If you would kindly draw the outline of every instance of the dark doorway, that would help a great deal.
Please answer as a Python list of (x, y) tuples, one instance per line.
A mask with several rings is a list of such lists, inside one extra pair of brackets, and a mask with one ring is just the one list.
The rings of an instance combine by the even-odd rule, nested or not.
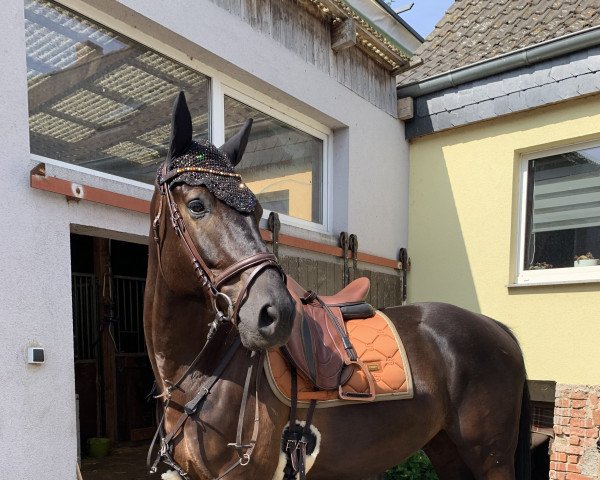
[(76, 390), (79, 401), (79, 437), (84, 455), (88, 439), (94, 437), (108, 437), (113, 446), (125, 442), (150, 439), (153, 433), (154, 423), (154, 404), (145, 400), (152, 386), (153, 376), (145, 347), (143, 331), (143, 299), (148, 251), (147, 246), (102, 238), (71, 234), (72, 287)]

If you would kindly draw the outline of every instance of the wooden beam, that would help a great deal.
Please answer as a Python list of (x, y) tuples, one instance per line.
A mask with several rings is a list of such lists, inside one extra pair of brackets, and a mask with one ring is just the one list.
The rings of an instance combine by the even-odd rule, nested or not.
[(101, 380), (101, 388), (103, 389), (105, 429), (104, 435), (110, 439), (114, 445), (118, 440), (117, 415), (116, 370), (116, 352), (112, 334), (114, 327), (109, 320), (111, 305), (110, 293), (112, 280), (110, 263), (109, 240), (104, 238), (93, 237), (94, 273), (98, 283), (96, 290), (97, 294), (98, 315), (102, 326), (100, 330), (100, 352), (99, 367), (102, 371)]
[(45, 175), (45, 164), (40, 164), (31, 171), (30, 178), (30, 187), (64, 195), (68, 198), (74, 200), (84, 200), (147, 214), (150, 212), (150, 201), (126, 195), (120, 194), (54, 177), (49, 177)]
[(398, 116), (399, 119), (404, 121), (412, 119), (414, 116), (414, 101), (412, 97), (405, 97), (397, 100)]
[(335, 23), (331, 30), (331, 48), (336, 52), (349, 48), (356, 45), (356, 37), (357, 33), (355, 20), (351, 18), (346, 18), (345, 20)]

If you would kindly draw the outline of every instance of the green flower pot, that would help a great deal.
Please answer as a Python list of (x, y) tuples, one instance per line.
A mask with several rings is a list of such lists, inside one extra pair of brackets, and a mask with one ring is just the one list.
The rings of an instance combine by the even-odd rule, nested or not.
[(110, 448), (110, 438), (102, 438), (94, 437), (88, 439), (88, 452), (91, 457), (96, 458), (101, 458), (105, 457), (109, 454)]

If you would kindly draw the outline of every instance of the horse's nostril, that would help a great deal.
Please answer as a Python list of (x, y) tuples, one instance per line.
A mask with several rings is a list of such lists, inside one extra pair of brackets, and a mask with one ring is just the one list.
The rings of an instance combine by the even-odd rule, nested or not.
[(277, 322), (278, 318), (278, 314), (277, 309), (272, 306), (267, 304), (262, 307), (259, 316), (259, 328), (262, 329), (267, 328)]

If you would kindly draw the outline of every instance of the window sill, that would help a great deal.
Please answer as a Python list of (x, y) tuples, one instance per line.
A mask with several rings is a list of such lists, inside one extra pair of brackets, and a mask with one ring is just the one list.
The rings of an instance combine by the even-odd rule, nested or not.
[(600, 266), (571, 267), (522, 271), (517, 277), (515, 282), (508, 285), (508, 287), (518, 287), (560, 285), (600, 283)]
[(587, 279), (565, 280), (553, 280), (533, 282), (521, 283), (514, 283), (508, 284), (505, 286), (509, 289), (515, 289), (533, 287), (561, 286), (564, 285), (573, 285), (596, 284), (600, 284), (600, 278), (595, 279)]

